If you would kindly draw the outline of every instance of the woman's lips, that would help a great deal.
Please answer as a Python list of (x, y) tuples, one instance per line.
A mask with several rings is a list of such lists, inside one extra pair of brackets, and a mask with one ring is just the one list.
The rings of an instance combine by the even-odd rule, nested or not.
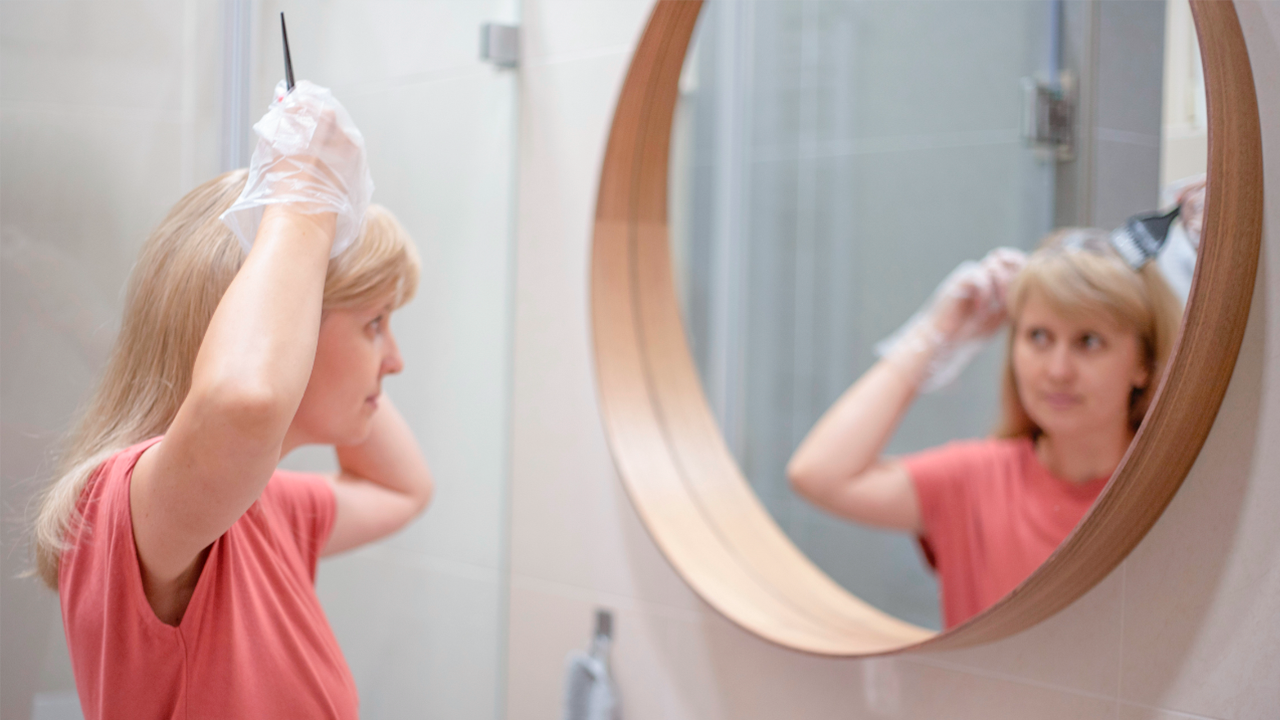
[(1055, 409), (1068, 409), (1076, 406), (1080, 404), (1081, 400), (1080, 396), (1072, 393), (1058, 392), (1042, 393), (1042, 398), (1047, 405)]

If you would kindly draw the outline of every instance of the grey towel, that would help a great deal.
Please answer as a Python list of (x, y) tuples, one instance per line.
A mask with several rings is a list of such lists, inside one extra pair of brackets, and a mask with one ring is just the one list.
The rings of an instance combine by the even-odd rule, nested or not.
[(614, 688), (603, 656), (597, 656), (593, 648), (593, 653), (573, 652), (568, 658), (565, 689), (564, 720), (618, 720), (619, 716)]
[(615, 688), (609, 674), (608, 652), (612, 639), (612, 614), (603, 608), (596, 612), (596, 626), (589, 652), (571, 652), (567, 661), (564, 703), (564, 720), (621, 720)]

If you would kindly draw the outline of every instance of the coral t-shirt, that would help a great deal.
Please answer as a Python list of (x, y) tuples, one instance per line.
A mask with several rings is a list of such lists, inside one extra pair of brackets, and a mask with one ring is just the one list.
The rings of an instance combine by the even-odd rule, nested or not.
[(980, 612), (1011, 591), (1047, 559), (1083, 517), (1107, 483), (1107, 476), (1077, 484), (1055, 477), (1040, 463), (1030, 438), (954, 442), (902, 458), (918, 495), (923, 528), (922, 541), (938, 572), (945, 627), (954, 627)]
[(317, 560), (337, 513), (333, 491), (322, 476), (276, 471), (258, 500), (212, 545), (183, 618), (177, 626), (166, 625), (154, 613), (145, 596), (134, 541), (129, 500), (131, 475), (141, 453), (161, 438), (155, 438), (114, 454), (92, 476), (78, 502), (83, 521), (69, 539), (60, 561), (59, 594), (76, 685), (86, 720), (140, 719), (225, 720), (236, 718), (358, 718), (357, 692), (352, 677), (316, 595), (314, 585)]

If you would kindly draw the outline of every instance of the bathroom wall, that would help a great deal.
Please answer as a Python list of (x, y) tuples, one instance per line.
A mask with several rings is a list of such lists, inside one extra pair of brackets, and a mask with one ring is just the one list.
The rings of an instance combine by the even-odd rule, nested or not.
[[(510, 637), (508, 647), (507, 716), (512, 720), (539, 720), (559, 717), (565, 655), (588, 644), (593, 608), (604, 606), (615, 611), (613, 666), (628, 720), (872, 717), (903, 718), (1113, 718), (1141, 720), (1269, 718), (1280, 705), (1280, 530), (1272, 520), (1280, 510), (1280, 486), (1275, 482), (1280, 432), (1280, 194), (1280, 162), (1268, 166), (1267, 233), (1250, 321), (1231, 387), (1199, 460), (1165, 514), (1134, 553), (1099, 586), (1054, 618), (1018, 636), (970, 650), (863, 660), (827, 660), (780, 649), (741, 631), (704, 605), (671, 570), (639, 522), (617, 477), (600, 423), (591, 356), (587, 274), (596, 185), (614, 102), (651, 4), (649, 0), (526, 0), (522, 9), (526, 55), (521, 80), (512, 464)], [(1245, 2), (1239, 5), (1260, 92), (1267, 153), (1280, 151), (1280, 2)]]
[[(4, 84), (0, 90), (3, 331), (0, 476), (3, 481), (3, 656), (0, 719), (68, 720), (79, 716), (55, 594), (16, 576), (26, 563), (22, 517), (30, 497), (46, 478), (51, 449), (104, 362), (121, 313), (121, 289), (141, 242), (175, 200), (222, 167), (223, 13), (233, 2), (251, 12), (247, 123), (261, 116), (283, 71), (277, 12), (287, 11), (295, 75), (332, 87), (366, 136), (376, 200), (392, 209), (417, 241), (424, 265), (417, 298), (391, 320), (407, 365), (404, 373), (383, 383), (424, 446), (438, 485), (434, 503), (425, 516), (398, 535), (369, 549), (321, 563), (317, 589), (358, 684), (363, 718), (495, 718), (500, 714), (505, 672), (506, 542), (516, 78), (478, 60), (480, 23), (518, 20), (515, 0), (404, 2), (217, 0), (114, 2), (6, 2), (0, 5)], [(302, 450), (285, 461), (293, 467), (322, 469), (333, 464), (324, 451)]]

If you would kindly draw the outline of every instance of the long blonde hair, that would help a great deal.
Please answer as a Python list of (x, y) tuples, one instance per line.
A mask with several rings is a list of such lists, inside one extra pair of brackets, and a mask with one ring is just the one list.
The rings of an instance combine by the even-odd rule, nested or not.
[[(129, 280), (123, 322), (102, 378), (65, 443), (54, 479), (41, 497), (33, 529), (37, 574), (50, 588), (57, 589), (58, 567), (68, 530), (78, 521), (77, 503), (90, 477), (107, 458), (123, 449), (167, 431), (189, 389), (196, 355), (215, 308), (246, 257), (237, 239), (218, 218), (241, 193), (248, 173), (243, 169), (225, 173), (192, 190), (175, 205), (144, 245)], [(419, 256), (407, 233), (386, 209), (372, 204), (367, 211), (359, 240), (327, 266), (323, 300), (324, 309), (358, 306), (393, 292), (395, 308), (409, 301), (417, 288)]]
[(1089, 228), (1064, 228), (1048, 234), (1008, 290), (1008, 314), (1012, 321), (1002, 378), (1001, 419), (995, 433), (998, 438), (1039, 437), (1041, 430), (1028, 415), (1018, 395), (1013, 369), (1012, 354), (1017, 331), (1017, 321), (1031, 293), (1036, 293), (1056, 311), (1066, 316), (1098, 311), (1107, 312), (1120, 326), (1133, 330), (1137, 336), (1147, 377), (1145, 386), (1131, 391), (1129, 423), (1135, 432), (1144, 418), (1164, 370), (1181, 321), (1182, 305), (1153, 261), (1134, 272), (1111, 246), (1106, 231)]

